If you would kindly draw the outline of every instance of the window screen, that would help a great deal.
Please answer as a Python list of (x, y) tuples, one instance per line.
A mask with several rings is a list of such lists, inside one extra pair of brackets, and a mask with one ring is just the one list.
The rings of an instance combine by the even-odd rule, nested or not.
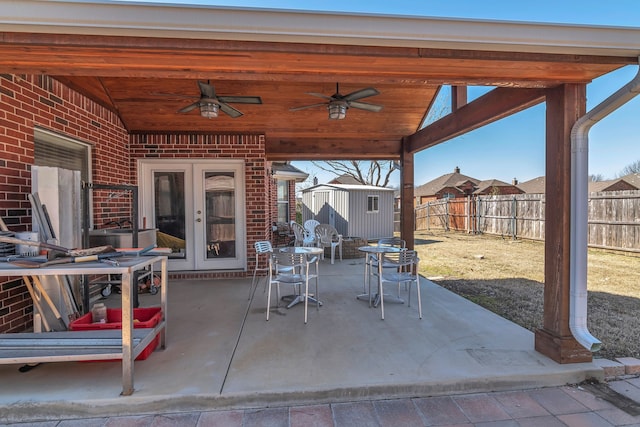
[(81, 179), (85, 182), (89, 182), (90, 171), (89, 170), (90, 146), (84, 143), (62, 136), (47, 131), (36, 129), (34, 133), (34, 165), (41, 166), (58, 167), (71, 170), (77, 170), (81, 172)]

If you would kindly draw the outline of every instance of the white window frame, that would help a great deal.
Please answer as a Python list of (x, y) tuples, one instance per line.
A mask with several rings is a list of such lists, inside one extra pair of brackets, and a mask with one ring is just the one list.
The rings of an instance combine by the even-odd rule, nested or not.
[[(278, 179), (276, 182), (276, 187), (277, 197), (276, 195), (277, 203), (277, 208), (278, 206), (277, 214), (279, 214), (280, 206), (282, 205), (286, 205), (286, 218), (283, 222), (289, 223), (290, 219), (290, 186), (288, 180), (282, 180)], [(283, 199), (280, 198), (280, 193), (279, 188), (281, 185), (286, 188), (286, 197)], [(280, 218), (278, 218), (278, 222), (280, 222)]]
[[(369, 213), (379, 213), (379, 200), (380, 196), (378, 195), (368, 195), (367, 198), (367, 203), (366, 212)], [(374, 205), (376, 206), (371, 206)]]

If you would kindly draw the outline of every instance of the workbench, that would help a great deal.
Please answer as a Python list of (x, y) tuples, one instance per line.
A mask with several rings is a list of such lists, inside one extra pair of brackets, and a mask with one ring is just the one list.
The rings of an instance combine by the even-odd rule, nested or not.
[[(167, 256), (126, 256), (118, 258), (118, 266), (97, 262), (88, 262), (53, 265), (45, 267), (20, 267), (7, 263), (0, 263), (0, 276), (14, 277), (31, 276), (105, 275), (110, 274), (118, 274), (122, 276), (121, 289), (122, 330), (68, 331), (34, 333), (0, 334), (0, 364), (25, 364), (49, 362), (65, 362), (69, 361), (122, 359), (122, 395), (131, 395), (134, 390), (134, 360), (159, 334), (160, 348), (166, 348), (167, 310)], [(160, 262), (161, 283), (160, 287), (162, 320), (153, 328), (145, 328), (133, 329), (133, 300), (135, 272), (151, 266)]]

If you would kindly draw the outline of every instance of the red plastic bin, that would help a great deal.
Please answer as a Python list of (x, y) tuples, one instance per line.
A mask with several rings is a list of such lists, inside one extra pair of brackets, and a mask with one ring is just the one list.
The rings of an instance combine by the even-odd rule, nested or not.
[[(73, 331), (116, 329), (122, 329), (122, 309), (117, 309), (107, 308), (107, 323), (92, 323), (92, 313), (86, 314), (73, 321), (69, 325), (69, 329)], [(133, 308), (134, 328), (153, 328), (161, 321), (162, 317), (161, 307), (150, 307), (148, 308)], [(160, 337), (158, 334), (152, 341), (136, 358), (136, 360), (145, 360), (157, 348)]]

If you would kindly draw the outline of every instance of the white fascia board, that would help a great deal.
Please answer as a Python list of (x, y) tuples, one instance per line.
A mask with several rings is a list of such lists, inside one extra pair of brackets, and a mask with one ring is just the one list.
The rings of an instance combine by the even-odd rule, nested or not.
[(114, 1), (44, 0), (0, 0), (0, 31), (47, 33), (159, 37), (304, 43), (343, 44), (349, 45), (434, 48), (623, 56), (640, 56), (640, 28), (628, 27), (597, 26), (438, 18), (408, 16), (304, 11), (148, 3), (127, 3)]

